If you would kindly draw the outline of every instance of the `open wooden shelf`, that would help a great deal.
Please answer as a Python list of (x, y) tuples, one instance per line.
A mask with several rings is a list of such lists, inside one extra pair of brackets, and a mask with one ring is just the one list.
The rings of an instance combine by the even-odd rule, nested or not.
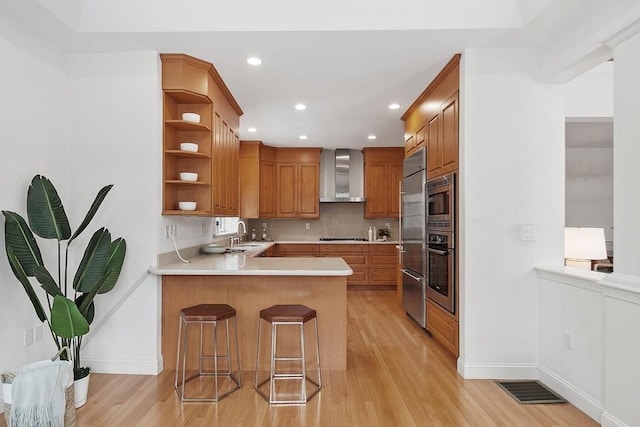
[(174, 180), (165, 180), (165, 183), (168, 184), (187, 185), (210, 185), (206, 182), (200, 181), (194, 181)]
[(206, 159), (210, 158), (210, 156), (204, 153), (200, 152), (193, 152), (178, 150), (167, 150), (166, 149), (165, 154), (175, 157), (182, 158), (201, 158)]
[(201, 123), (196, 123), (183, 120), (165, 120), (165, 124), (166, 124), (180, 131), (207, 131), (207, 132), (211, 130), (209, 126), (205, 124)]
[(176, 101), (181, 104), (207, 104), (212, 103), (211, 99), (207, 96), (187, 90), (173, 89), (165, 90), (164, 89), (164, 93), (168, 95)]
[(197, 210), (192, 211), (176, 210), (164, 210), (162, 215), (180, 215), (185, 216), (183, 215), (196, 216), (211, 216), (211, 212), (207, 211)]

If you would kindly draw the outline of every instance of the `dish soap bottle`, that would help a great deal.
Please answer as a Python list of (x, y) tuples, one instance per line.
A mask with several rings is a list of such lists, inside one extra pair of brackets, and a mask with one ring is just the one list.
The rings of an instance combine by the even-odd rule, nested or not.
[(255, 227), (252, 227), (251, 236), (251, 240), (254, 241), (256, 240), (256, 236)]
[(371, 225), (368, 230), (368, 241), (372, 241), (373, 239), (373, 231)]

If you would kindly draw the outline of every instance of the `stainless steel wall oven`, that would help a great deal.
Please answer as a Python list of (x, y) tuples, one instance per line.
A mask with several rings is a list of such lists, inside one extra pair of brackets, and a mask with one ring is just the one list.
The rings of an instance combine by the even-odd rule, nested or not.
[(450, 312), (455, 314), (456, 261), (455, 252), (455, 213), (456, 209), (455, 174), (450, 174), (427, 181), (427, 190), (427, 272), (427, 297)]
[(455, 182), (455, 174), (449, 174), (427, 181), (427, 202), (428, 228), (431, 230), (454, 231), (455, 193), (454, 194)]
[(427, 279), (428, 284), (427, 293), (428, 298), (437, 303), (451, 313), (455, 313), (455, 257), (453, 233), (449, 232), (430, 232), (427, 237), (428, 273)]

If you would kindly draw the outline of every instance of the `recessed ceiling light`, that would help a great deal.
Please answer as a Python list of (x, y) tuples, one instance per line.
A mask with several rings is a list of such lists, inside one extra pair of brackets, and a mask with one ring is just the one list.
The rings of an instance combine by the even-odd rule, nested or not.
[(390, 104), (388, 108), (392, 110), (395, 110), (400, 108), (400, 105), (396, 103), (391, 103), (393, 104)]
[(262, 64), (262, 60), (260, 58), (254, 57), (249, 57), (246, 62), (251, 65), (260, 65)]
[(307, 135), (303, 135), (305, 134), (301, 135), (300, 134), (299, 139), (304, 140), (308, 139)]
[(369, 134), (367, 138), (370, 140), (374, 140), (376, 139), (376, 135), (371, 134), (370, 136)]
[(251, 127), (247, 129), (249, 131), (247, 132), (254, 133), (258, 130), (255, 129), (257, 128)]
[(295, 106), (296, 111), (297, 110), (304, 110), (306, 109), (306, 105), (305, 105), (301, 103), (297, 104)]

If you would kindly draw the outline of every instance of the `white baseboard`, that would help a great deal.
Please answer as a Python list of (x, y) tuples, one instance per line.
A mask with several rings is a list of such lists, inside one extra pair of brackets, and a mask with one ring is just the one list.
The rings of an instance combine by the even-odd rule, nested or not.
[(163, 369), (163, 359), (155, 360), (117, 360), (95, 359), (83, 359), (83, 363), (91, 367), (91, 372), (98, 373), (123, 374), (146, 375), (158, 375)]
[(539, 380), (554, 391), (559, 394), (587, 415), (596, 421), (601, 422), (603, 426), (618, 427), (624, 427), (625, 423), (621, 423), (616, 418), (608, 414), (609, 418), (605, 424), (605, 414), (601, 403), (570, 383), (560, 377), (536, 364), (464, 363), (459, 363), (458, 372), (466, 379), (524, 379)]
[(466, 379), (538, 379), (538, 364), (518, 363), (465, 363), (461, 366), (463, 370), (458, 369), (459, 373)]
[(570, 383), (543, 367), (539, 367), (539, 380), (554, 391), (559, 394), (583, 412), (596, 421), (600, 422), (603, 415), (603, 408), (602, 403), (598, 401)]
[(611, 414), (605, 411), (602, 415), (601, 424), (602, 427), (631, 427)]

